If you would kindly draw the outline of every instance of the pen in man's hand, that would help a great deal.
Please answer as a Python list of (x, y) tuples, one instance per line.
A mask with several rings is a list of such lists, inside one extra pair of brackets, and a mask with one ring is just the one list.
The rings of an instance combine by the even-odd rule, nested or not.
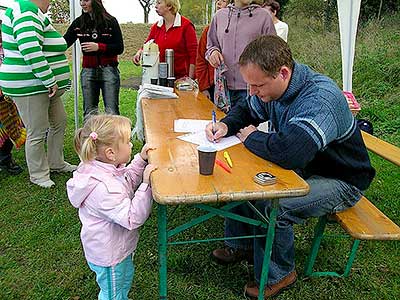
[[(212, 112), (212, 130), (213, 136), (216, 132), (216, 114), (214, 110)], [(214, 138), (214, 143), (216, 142)]]

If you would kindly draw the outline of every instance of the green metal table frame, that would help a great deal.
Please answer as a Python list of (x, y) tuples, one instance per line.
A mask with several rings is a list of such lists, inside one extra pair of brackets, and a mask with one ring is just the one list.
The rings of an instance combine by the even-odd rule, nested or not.
[(344, 270), (341, 273), (333, 271), (313, 271), (313, 270), (318, 253), (322, 239), (325, 237), (346, 238), (350, 237), (347, 235), (328, 235), (324, 233), (327, 223), (337, 223), (333, 221), (329, 221), (327, 215), (325, 215), (320, 217), (315, 227), (314, 232), (314, 237), (312, 243), (311, 250), (306, 262), (304, 272), (306, 277), (322, 277), (326, 276), (337, 277), (346, 277), (350, 274), (351, 268), (355, 258), (358, 247), (361, 241), (357, 239), (353, 239), (353, 241)]
[[(272, 202), (271, 209), (269, 216), (263, 215), (250, 201), (241, 201), (228, 203), (222, 207), (218, 208), (203, 204), (190, 204), (197, 208), (206, 211), (207, 213), (175, 228), (168, 230), (167, 225), (167, 206), (162, 204), (158, 204), (158, 241), (159, 263), (159, 299), (163, 300), (167, 299), (167, 249), (168, 245), (173, 245), (188, 244), (206, 242), (220, 241), (232, 239), (238, 239), (266, 237), (265, 251), (260, 282), (260, 291), (258, 299), (264, 300), (264, 287), (268, 280), (268, 273), (275, 231), (276, 218), (279, 206), (279, 199), (265, 200)], [(184, 241), (179, 241), (169, 242), (170, 238), (190, 228), (217, 216), (225, 217), (256, 226), (260, 226), (267, 229), (267, 235), (255, 235), (235, 237), (225, 238), (226, 237)], [(241, 216), (228, 211), (233, 208), (246, 202), (254, 212), (257, 218), (254, 219)]]

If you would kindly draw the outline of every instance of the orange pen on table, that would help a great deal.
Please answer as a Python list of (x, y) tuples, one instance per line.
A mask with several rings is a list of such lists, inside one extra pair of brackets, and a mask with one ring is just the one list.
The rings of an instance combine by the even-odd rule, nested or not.
[(216, 164), (229, 173), (231, 173), (231, 171), (227, 165), (222, 161), (220, 159), (216, 158), (215, 163)]

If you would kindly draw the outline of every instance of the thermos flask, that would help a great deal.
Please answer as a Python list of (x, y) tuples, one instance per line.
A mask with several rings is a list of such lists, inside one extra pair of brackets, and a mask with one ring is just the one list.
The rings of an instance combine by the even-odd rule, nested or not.
[(168, 65), (168, 76), (166, 77), (174, 77), (174, 50), (172, 49), (166, 49), (165, 52), (165, 60)]

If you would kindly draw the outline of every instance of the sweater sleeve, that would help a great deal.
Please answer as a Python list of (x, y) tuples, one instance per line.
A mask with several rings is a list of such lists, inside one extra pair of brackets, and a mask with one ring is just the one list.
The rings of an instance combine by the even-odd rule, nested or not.
[(196, 62), (196, 67), (195, 71), (197, 80), (198, 79), (199, 83), (199, 87), (200, 91), (203, 91), (209, 88), (209, 82), (210, 82), (208, 70), (208, 62), (205, 58), (206, 48), (207, 44), (207, 40), (208, 26), (206, 26), (203, 31), (201, 36), (199, 40)]
[(266, 35), (275, 35), (277, 34), (274, 23), (273, 22), (272, 18), (269, 13), (267, 13), (267, 17), (265, 22), (264, 23), (262, 27), (262, 33)]
[(260, 131), (256, 131), (249, 135), (244, 142), (245, 147), (258, 156), (262, 158), (277, 164), (286, 169), (302, 169), (312, 160), (319, 149), (313, 139), (302, 129), (294, 125), (286, 127), (285, 131), (276, 133), (267, 133)]
[(123, 53), (124, 49), (123, 39), (121, 30), (118, 22), (116, 18), (114, 17), (113, 17), (110, 22), (111, 22), (112, 33), (112, 37), (109, 42), (105, 43), (105, 47), (100, 47), (99, 49), (102, 53), (101, 49), (105, 48), (104, 53), (108, 55), (119, 55)]
[(16, 38), (18, 49), (23, 57), (25, 62), (31, 69), (36, 78), (42, 81), (43, 85), (48, 88), (56, 84), (56, 79), (44, 55), (42, 48), (42, 42), (44, 39), (44, 25), (39, 18), (30, 11), (26, 11), (18, 15), (16, 15), (13, 21), (13, 33)]
[(213, 18), (209, 27), (209, 30), (207, 36), (207, 47), (206, 54), (205, 56), (207, 60), (209, 56), (210, 56), (213, 51), (217, 50), (220, 52), (221, 52), (221, 48), (218, 40), (217, 31), (217, 18), (218, 14), (216, 14)]
[(196, 64), (197, 48), (198, 44), (197, 42), (197, 38), (194, 26), (191, 22), (186, 27), (184, 34), (185, 44), (187, 52), (189, 59), (189, 63), (194, 65)]
[[(323, 151), (330, 143), (347, 135), (349, 130), (352, 128), (351, 123), (341, 126), (338, 123), (338, 119), (337, 114), (332, 106), (324, 104), (323, 100), (316, 95), (313, 97), (303, 99), (302, 104), (294, 106), (288, 113), (290, 117), (279, 125), (278, 132), (268, 134), (258, 131), (254, 132), (248, 136), (244, 143), (247, 148), (254, 153), (287, 169), (297, 169), (304, 168), (308, 163), (312, 161), (318, 151)], [(339, 132), (338, 127), (349, 128), (343, 132)]]
[(70, 47), (77, 39), (76, 29), (77, 27), (78, 22), (78, 18), (74, 20), (68, 28), (65, 34), (64, 33), (64, 38), (66, 42), (68, 47)]
[(228, 132), (226, 136), (234, 135), (241, 129), (252, 124), (256, 126), (263, 121), (259, 120), (252, 117), (246, 100), (242, 98), (233, 108), (227, 115), (227, 116), (220, 120), (228, 126)]

